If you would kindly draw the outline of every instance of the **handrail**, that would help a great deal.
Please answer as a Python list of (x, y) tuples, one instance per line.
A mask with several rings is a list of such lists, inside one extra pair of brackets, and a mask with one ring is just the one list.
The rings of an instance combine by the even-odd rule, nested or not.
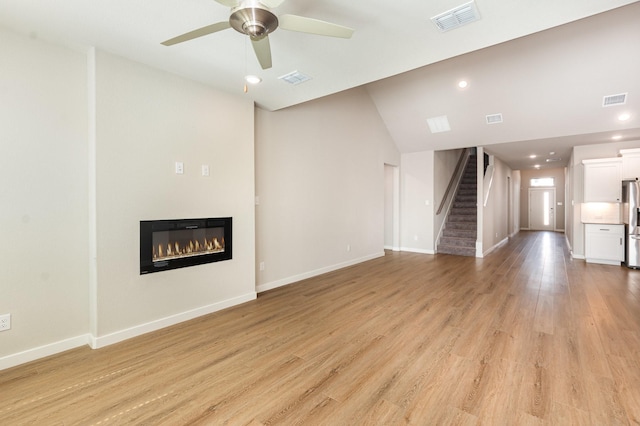
[(484, 177), (483, 183), (483, 187), (484, 199), (483, 206), (486, 207), (487, 205), (493, 180), (494, 172), (495, 169), (493, 164), (488, 164), (487, 171)]
[(461, 168), (464, 162), (464, 160), (467, 155), (469, 148), (464, 148), (462, 151), (457, 163), (456, 167), (451, 177), (444, 195), (438, 208), (435, 215), (439, 215), (444, 207), (447, 199)]

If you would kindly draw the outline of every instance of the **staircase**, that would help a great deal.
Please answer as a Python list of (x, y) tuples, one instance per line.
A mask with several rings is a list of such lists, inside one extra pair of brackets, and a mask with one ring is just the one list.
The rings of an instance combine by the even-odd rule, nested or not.
[(444, 229), (437, 248), (437, 252), (456, 255), (469, 256), (475, 256), (476, 251), (477, 221), (477, 161), (475, 155), (471, 155), (468, 160), (454, 199), (452, 207), (447, 217)]

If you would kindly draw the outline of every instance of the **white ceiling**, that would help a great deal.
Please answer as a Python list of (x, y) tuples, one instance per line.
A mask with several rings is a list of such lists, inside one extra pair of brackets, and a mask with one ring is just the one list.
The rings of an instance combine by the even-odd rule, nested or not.
[[(531, 167), (522, 157), (543, 147), (564, 154), (570, 145), (608, 142), (614, 131), (624, 132), (623, 140), (640, 139), (640, 2), (625, 0), (542, 0), (532, 1), (476, 0), (481, 20), (445, 33), (439, 32), (429, 18), (461, 4), (467, 0), (351, 0), (287, 0), (273, 11), (278, 15), (287, 13), (329, 21), (356, 29), (350, 40), (298, 33), (277, 29), (270, 37), (274, 67), (261, 71), (247, 37), (231, 29), (169, 47), (161, 45), (162, 41), (200, 27), (228, 19), (229, 9), (212, 0), (3, 0), (0, 4), (0, 25), (31, 37), (85, 50), (91, 46), (199, 81), (228, 92), (251, 98), (262, 108), (276, 110), (365, 84), (400, 151), (405, 152), (484, 145), (514, 168)], [(447, 114), (452, 131), (431, 135), (425, 119)], [(628, 103), (622, 107), (601, 108), (602, 96), (628, 91)], [(297, 69), (312, 79), (294, 87), (277, 78)], [(245, 74), (256, 74), (264, 80), (243, 94)], [(502, 124), (486, 125), (484, 115), (500, 112), (505, 117)], [(624, 108), (633, 115), (626, 123), (618, 123), (614, 116)], [(469, 80), (469, 88), (460, 91), (455, 85), (460, 78)]]

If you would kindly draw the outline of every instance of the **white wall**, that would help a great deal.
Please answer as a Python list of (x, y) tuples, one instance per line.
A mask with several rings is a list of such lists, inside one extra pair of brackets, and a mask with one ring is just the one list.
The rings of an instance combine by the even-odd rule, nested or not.
[[(2, 200), (0, 218), (5, 225), (0, 250), (0, 313), (12, 313), (12, 329), (0, 334), (0, 369), (88, 343), (98, 347), (255, 298), (254, 125), (254, 104), (241, 95), (231, 97), (199, 84), (102, 52), (83, 54), (3, 31), (0, 35), (0, 193)], [(150, 219), (233, 216), (233, 260), (140, 276), (139, 271), (139, 221)], [(174, 161), (184, 161), (185, 175), (174, 175)], [(206, 178), (199, 175), (202, 163), (211, 166), (211, 176)]]
[[(503, 162), (499, 159), (494, 157), (494, 172), (493, 181), (489, 192), (486, 206), (483, 206), (486, 193), (479, 197), (479, 208), (483, 209), (481, 214), (483, 227), (482, 233), (479, 233), (479, 238), (482, 242), (482, 251), (485, 256), (500, 243), (510, 236), (513, 232), (508, 225), (509, 210), (507, 185), (508, 177), (512, 179), (512, 170)], [(519, 203), (518, 199), (512, 199), (512, 203)]]
[[(255, 297), (254, 197), (253, 104), (249, 99), (220, 93), (205, 86), (99, 51), (96, 63), (97, 237), (97, 338), (132, 328), (146, 330), (174, 315), (181, 315), (194, 310), (200, 314)], [(233, 217), (233, 260), (144, 275), (139, 274), (139, 220), (215, 217)], [(175, 161), (184, 162), (184, 175), (174, 174)], [(201, 165), (210, 165), (210, 177), (201, 176)], [(111, 335), (107, 341), (119, 338)]]
[(86, 60), (83, 54), (0, 30), (0, 220), (2, 227), (0, 250), (0, 314), (11, 313), (13, 329), (0, 333), (0, 369), (3, 357), (40, 346), (75, 338), (87, 332), (88, 301), (87, 132), (87, 94)]
[(398, 165), (399, 156), (367, 92), (363, 89), (356, 89), (274, 112), (256, 109), (256, 194), (260, 203), (256, 206), (257, 272), (258, 291), (262, 291), (365, 260), (383, 255), (384, 237), (384, 203), (385, 181), (384, 164)]
[(401, 160), (401, 250), (431, 254), (435, 253), (434, 240), (434, 161), (435, 156), (434, 151), (419, 152), (402, 154)]

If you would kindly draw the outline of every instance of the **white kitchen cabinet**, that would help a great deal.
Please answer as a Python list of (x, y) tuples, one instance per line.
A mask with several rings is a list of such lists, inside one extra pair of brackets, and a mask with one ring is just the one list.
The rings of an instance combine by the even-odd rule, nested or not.
[(619, 151), (622, 156), (623, 172), (622, 179), (633, 179), (640, 178), (640, 149), (624, 149)]
[(587, 262), (615, 265), (620, 265), (624, 260), (624, 225), (594, 224), (585, 224), (585, 257)]
[(584, 170), (584, 202), (621, 202), (622, 163), (622, 158), (613, 158), (609, 159), (605, 159), (583, 160)]

